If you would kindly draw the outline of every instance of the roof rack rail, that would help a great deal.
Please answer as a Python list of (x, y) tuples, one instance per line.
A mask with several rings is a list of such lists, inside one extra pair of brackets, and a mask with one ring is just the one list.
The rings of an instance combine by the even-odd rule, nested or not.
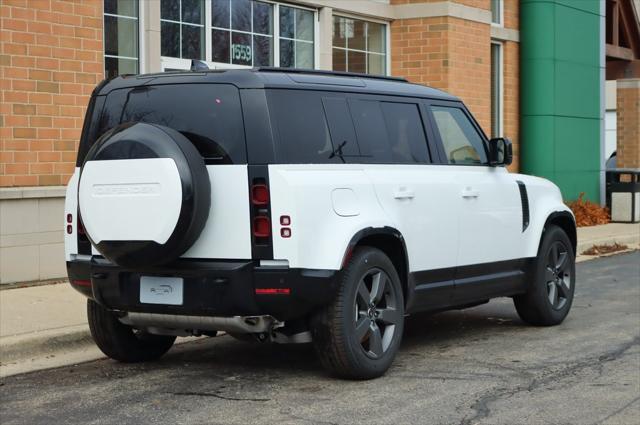
[(318, 75), (337, 76), (346, 77), (363, 78), (376, 79), (400, 82), (408, 82), (407, 79), (400, 77), (385, 76), (339, 71), (318, 70), (312, 69), (287, 68), (273, 67), (254, 67), (253, 70), (260, 72), (278, 72), (302, 74)]

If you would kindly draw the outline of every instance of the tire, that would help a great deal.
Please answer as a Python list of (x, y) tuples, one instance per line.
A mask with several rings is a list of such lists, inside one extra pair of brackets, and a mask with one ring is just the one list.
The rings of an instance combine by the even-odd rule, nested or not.
[(94, 301), (88, 299), (87, 306), (88, 321), (91, 334), (96, 344), (105, 355), (120, 362), (132, 363), (156, 360), (165, 354), (172, 346), (176, 338), (175, 336), (152, 335), (145, 332), (137, 332), (131, 327), (120, 322), (115, 315)]
[(569, 312), (572, 304), (575, 288), (575, 255), (573, 251), (572, 244), (567, 235), (560, 227), (551, 224), (544, 231), (538, 254), (534, 264), (532, 278), (529, 282), (528, 290), (525, 294), (514, 297), (514, 304), (521, 319), (529, 324), (539, 326), (551, 326), (560, 324), (565, 319)]
[(383, 375), (389, 368), (398, 350), (401, 341), (404, 324), (404, 299), (400, 279), (390, 259), (380, 250), (369, 247), (357, 248), (345, 269), (341, 272), (338, 293), (335, 299), (316, 316), (312, 323), (312, 333), (315, 348), (323, 366), (332, 374), (346, 379), (371, 379)]

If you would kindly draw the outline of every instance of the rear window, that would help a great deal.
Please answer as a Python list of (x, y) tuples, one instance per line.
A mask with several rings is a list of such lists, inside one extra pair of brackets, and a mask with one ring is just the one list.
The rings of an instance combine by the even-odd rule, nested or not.
[[(106, 97), (102, 111), (96, 109), (93, 116), (97, 123), (83, 138), (80, 152), (86, 153), (91, 145), (103, 134), (110, 129), (122, 123), (131, 122), (142, 122), (162, 125), (177, 130), (189, 139), (204, 157), (207, 163), (246, 163), (246, 149), (242, 116), (238, 89), (232, 85), (220, 84), (184, 84), (180, 85), (153, 85), (112, 91)], [(79, 157), (77, 162), (81, 164), (84, 159)]]

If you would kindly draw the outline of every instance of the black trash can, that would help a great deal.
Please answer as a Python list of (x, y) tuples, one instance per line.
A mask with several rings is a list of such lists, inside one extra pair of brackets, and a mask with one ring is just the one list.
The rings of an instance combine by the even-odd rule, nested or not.
[(607, 206), (611, 212), (611, 221), (616, 222), (635, 223), (640, 222), (640, 169), (619, 169), (606, 170), (606, 200)]

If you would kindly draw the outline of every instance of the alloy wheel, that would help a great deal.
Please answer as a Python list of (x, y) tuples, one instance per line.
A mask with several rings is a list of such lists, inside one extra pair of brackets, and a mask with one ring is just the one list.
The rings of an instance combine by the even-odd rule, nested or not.
[(401, 314), (398, 309), (398, 298), (388, 274), (381, 269), (373, 268), (365, 273), (358, 283), (355, 304), (355, 313), (354, 322), (356, 339), (367, 356), (376, 359), (381, 357), (389, 348), (396, 332), (396, 328), (402, 319)]
[(570, 296), (571, 286), (571, 274), (569, 254), (568, 249), (564, 243), (560, 241), (554, 241), (550, 247), (548, 252), (545, 270), (545, 280), (548, 298), (549, 302), (554, 310), (559, 310), (563, 308)]

